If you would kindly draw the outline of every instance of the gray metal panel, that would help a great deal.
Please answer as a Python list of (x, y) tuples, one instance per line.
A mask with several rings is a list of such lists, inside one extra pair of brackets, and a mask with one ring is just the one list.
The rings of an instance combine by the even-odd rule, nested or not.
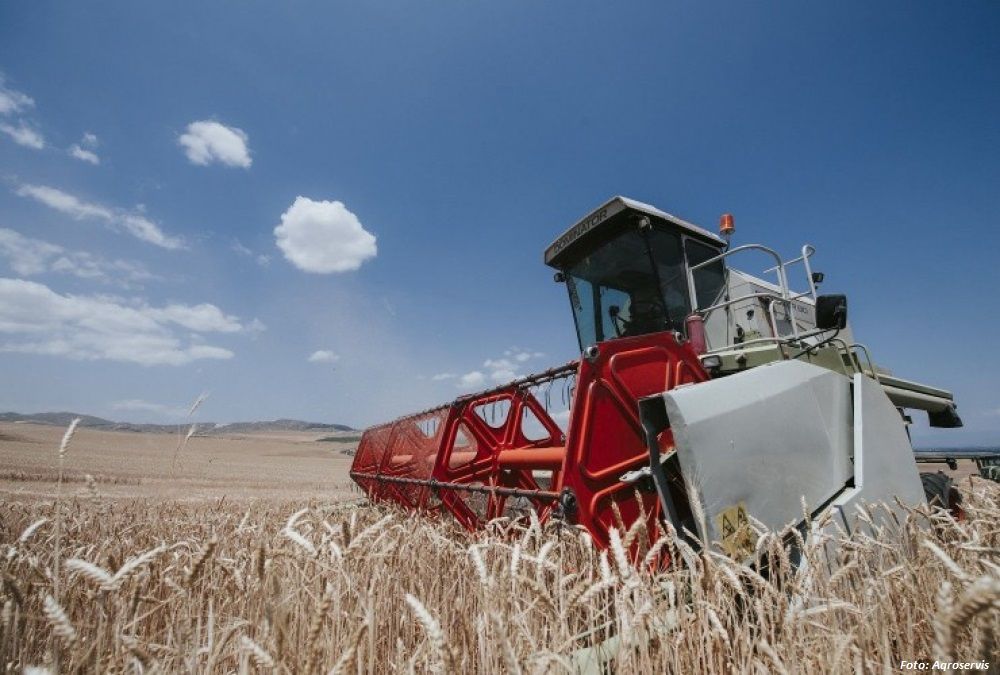
[(850, 382), (844, 375), (799, 361), (785, 361), (756, 368), (743, 373), (666, 392), (664, 399), (684, 477), (696, 487), (706, 516), (709, 541), (721, 540), (717, 519), (723, 511), (742, 503), (750, 515), (775, 529), (802, 518), (802, 497), (813, 512), (841, 491), (852, 475)]
[[(895, 505), (894, 497), (909, 505), (925, 503), (925, 496), (911, 445), (898, 411), (879, 383), (862, 374), (855, 374), (854, 379), (854, 487), (836, 500), (832, 507), (840, 512), (848, 528), (852, 530), (858, 525), (857, 507), (864, 502), (871, 504), (885, 502), (902, 520), (906, 513)], [(883, 525), (891, 525), (891, 520), (880, 514), (876, 514)]]
[(949, 391), (928, 385), (900, 378), (887, 373), (880, 373), (879, 378), (883, 385), (887, 385), (904, 390), (916, 392), (933, 397), (945, 399), (951, 401), (955, 400), (953, 394)]

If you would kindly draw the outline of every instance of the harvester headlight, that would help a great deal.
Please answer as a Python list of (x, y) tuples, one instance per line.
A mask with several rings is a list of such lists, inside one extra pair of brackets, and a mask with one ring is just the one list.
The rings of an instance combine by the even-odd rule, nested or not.
[(716, 355), (701, 356), (701, 362), (704, 368), (709, 371), (718, 370), (722, 365), (722, 360), (720, 355)]

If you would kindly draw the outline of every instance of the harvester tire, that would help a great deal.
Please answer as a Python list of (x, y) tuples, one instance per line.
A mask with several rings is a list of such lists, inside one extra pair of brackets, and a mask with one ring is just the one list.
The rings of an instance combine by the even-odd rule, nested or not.
[(927, 501), (930, 506), (940, 508), (954, 512), (960, 509), (961, 496), (950, 477), (940, 471), (936, 473), (921, 473), (920, 477)]

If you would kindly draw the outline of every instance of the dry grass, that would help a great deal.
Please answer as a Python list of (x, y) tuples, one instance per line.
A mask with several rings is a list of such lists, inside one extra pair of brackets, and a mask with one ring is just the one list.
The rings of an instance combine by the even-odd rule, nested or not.
[[(797, 533), (759, 533), (756, 552), (769, 563), (764, 573), (717, 554), (696, 552), (671, 533), (647, 533), (637, 527), (613, 534), (611, 550), (598, 553), (584, 533), (564, 525), (497, 521), (478, 535), (385, 507), (311, 499), (179, 500), (109, 497), (95, 480), (65, 492), (61, 481), (45, 497), (6, 503), (0, 514), (0, 662), (7, 673), (38, 667), (55, 672), (232, 672), (345, 673), (368, 672), (748, 672), (892, 672), (906, 659), (976, 660), (996, 658), (1000, 614), (1000, 486), (971, 478), (964, 493), (969, 520), (957, 523), (943, 512), (912, 511), (896, 533), (872, 526), (850, 538), (798, 537), (799, 565), (789, 559), (787, 544)], [(67, 451), (56, 442), (49, 456), (72, 476), (75, 446)]]
[[(679, 562), (670, 572), (631, 562), (624, 547), (599, 554), (576, 529), (497, 523), (490, 533), (469, 535), (448, 524), (426, 521), (380, 507), (279, 502), (193, 504), (70, 498), (63, 503), (61, 519), (53, 503), (15, 504), (3, 512), (1, 654), (8, 671), (41, 664), (66, 672), (278, 670), (284, 672), (574, 672), (588, 655), (609, 657), (616, 672), (760, 672), (896, 670), (901, 659), (985, 659), (994, 654), (1000, 621), (1000, 487), (976, 479), (966, 497), (970, 520), (958, 524), (942, 513), (914, 515), (897, 541), (884, 532), (839, 542), (831, 574), (823, 541), (805, 545), (806, 571), (794, 572), (778, 536), (765, 533), (758, 546), (771, 554), (772, 570), (765, 576), (718, 555), (700, 555), (668, 535), (654, 544)], [(62, 566), (54, 570), (56, 523), (61, 521)], [(645, 537), (632, 534), (643, 558), (657, 560)]]
[[(185, 442), (176, 434), (122, 432), (79, 428), (72, 439), (63, 473), (64, 495), (83, 494), (86, 475), (90, 474), (104, 495), (116, 498), (144, 497), (167, 500), (238, 499), (277, 499), (321, 495), (332, 498), (350, 498), (354, 495), (348, 473), (352, 457), (341, 451), (355, 448), (356, 442), (318, 442), (325, 433), (271, 432), (225, 436), (193, 436)], [(58, 479), (58, 450), (65, 428), (32, 424), (0, 423), (0, 500), (34, 501), (53, 497)]]

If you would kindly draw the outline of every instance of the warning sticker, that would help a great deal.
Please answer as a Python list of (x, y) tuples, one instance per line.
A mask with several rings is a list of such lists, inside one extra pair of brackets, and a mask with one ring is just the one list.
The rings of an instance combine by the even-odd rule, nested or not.
[(740, 502), (723, 510), (717, 515), (715, 520), (716, 530), (721, 537), (721, 544), (724, 551), (732, 558), (738, 560), (743, 560), (752, 552), (755, 542), (750, 526), (746, 508), (744, 502)]

